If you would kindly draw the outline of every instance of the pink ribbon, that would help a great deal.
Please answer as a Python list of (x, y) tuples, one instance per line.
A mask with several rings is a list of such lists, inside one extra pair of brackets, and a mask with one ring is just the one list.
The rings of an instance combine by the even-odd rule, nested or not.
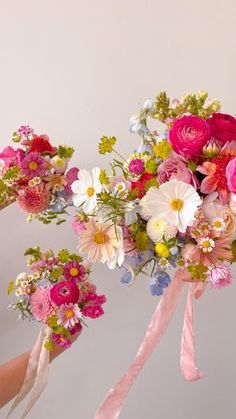
[(199, 289), (199, 286), (196, 287), (195, 292), (193, 292), (193, 288), (190, 284), (189, 288), (186, 307), (185, 311), (183, 328), (181, 341), (181, 345), (180, 364), (183, 376), (188, 381), (194, 381), (203, 378), (204, 374), (199, 372), (196, 365), (195, 352), (195, 342), (193, 326), (193, 302), (192, 304), (193, 297), (198, 298), (202, 295), (203, 290)]
[(135, 357), (134, 361), (122, 377), (109, 391), (103, 402), (95, 415), (94, 419), (117, 419), (119, 416), (124, 402), (135, 380), (152, 353), (160, 341), (162, 336), (166, 331), (181, 297), (184, 285), (184, 280), (187, 274), (186, 271), (179, 269), (176, 273), (170, 285), (166, 290), (164, 295), (160, 301), (153, 316), (144, 339)]

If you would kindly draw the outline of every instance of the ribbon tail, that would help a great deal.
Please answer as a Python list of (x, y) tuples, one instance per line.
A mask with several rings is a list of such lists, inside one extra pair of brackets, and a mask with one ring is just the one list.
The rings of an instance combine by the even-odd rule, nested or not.
[[(16, 408), (25, 398), (33, 388), (34, 389), (38, 380), (37, 377), (41, 375), (41, 368), (44, 372), (44, 367), (45, 363), (44, 359), (46, 356), (45, 352), (47, 348), (44, 348), (44, 343), (46, 338), (49, 334), (49, 329), (46, 325), (40, 330), (39, 336), (35, 345), (30, 355), (25, 377), (23, 384), (12, 405), (6, 417), (9, 418), (11, 414)], [(27, 412), (23, 414), (22, 419), (27, 415), (29, 411), (28, 406), (31, 402), (33, 395), (33, 393), (27, 406)], [(48, 363), (49, 361), (49, 353), (48, 355)], [(43, 389), (42, 389), (39, 395), (40, 395)], [(36, 399), (33, 404), (35, 403)]]
[(185, 276), (185, 271), (179, 269), (175, 274), (175, 275), (170, 285), (166, 290), (164, 295), (158, 305), (150, 323), (143, 341), (135, 357), (134, 361), (122, 377), (109, 391), (103, 402), (96, 413), (94, 419), (117, 419), (119, 416), (124, 402), (135, 380), (152, 353), (160, 341), (163, 335), (167, 329), (182, 294), (184, 283), (181, 279)]
[[(194, 381), (200, 379), (204, 377), (204, 373), (199, 372), (196, 364), (195, 351), (195, 338), (193, 326), (193, 291), (191, 285), (188, 292), (187, 301), (185, 312), (183, 328), (181, 341), (181, 345), (180, 364), (183, 376), (184, 376), (185, 380), (190, 381)], [(200, 290), (196, 289), (194, 293), (198, 292), (197, 293), (195, 298), (199, 298), (199, 294)]]

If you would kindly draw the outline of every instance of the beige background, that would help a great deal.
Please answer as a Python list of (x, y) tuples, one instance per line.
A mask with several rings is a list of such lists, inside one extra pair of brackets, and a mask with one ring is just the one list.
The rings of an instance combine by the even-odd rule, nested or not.
[[(128, 118), (146, 98), (153, 96), (160, 90), (165, 89), (173, 96), (200, 89), (207, 89), (211, 96), (222, 100), (225, 112), (236, 112), (235, 76), (236, 72), (235, 39), (236, 0), (197, 0), (162, 1), (158, 0), (101, 0), (97, 1), (55, 0), (0, 0), (0, 104), (1, 108), (0, 147), (8, 145), (13, 131), (22, 123), (30, 123), (39, 133), (47, 132), (56, 144), (68, 142), (76, 147), (75, 164), (88, 169), (97, 163), (106, 164), (97, 153), (97, 143), (102, 134), (116, 134), (120, 140), (120, 150), (126, 154), (136, 146), (138, 139), (128, 133)], [(201, 302), (195, 305), (198, 361), (207, 374), (204, 380), (190, 384), (184, 382), (179, 370), (179, 349), (184, 300), (160, 348), (154, 354), (133, 388), (121, 415), (121, 419), (190, 419), (235, 419), (236, 332), (235, 327), (235, 306), (236, 284), (220, 292), (208, 291)], [(119, 283), (119, 274), (109, 272), (103, 265), (95, 268), (94, 277), (101, 291), (107, 294), (106, 316), (97, 321), (90, 321), (79, 342), (51, 366), (49, 386), (28, 418), (32, 419), (75, 417), (81, 419), (91, 419), (106, 391), (130, 363), (141, 340), (157, 301), (149, 295), (146, 282), (141, 280), (130, 290)], [(0, 272), (1, 284), (0, 307), (0, 363), (33, 346), (39, 329), (38, 324), (16, 323), (16, 313), (6, 311), (9, 300), (5, 293), (8, 281), (25, 268), (24, 248), (36, 244), (57, 249), (67, 246), (75, 251), (76, 240), (69, 225), (45, 227), (36, 222), (30, 225), (25, 224), (25, 215), (14, 206), (0, 213), (1, 251)], [(5, 408), (0, 414), (1, 419), (5, 417)]]

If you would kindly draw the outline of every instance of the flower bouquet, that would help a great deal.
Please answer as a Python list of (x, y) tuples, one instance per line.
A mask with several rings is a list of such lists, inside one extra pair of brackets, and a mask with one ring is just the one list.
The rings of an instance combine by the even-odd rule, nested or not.
[[(117, 140), (115, 137), (102, 137), (99, 146), (100, 155), (113, 152), (117, 155), (110, 164), (112, 171), (110, 175), (103, 169), (94, 168), (91, 173), (81, 170), (72, 186), (74, 206), (78, 208), (78, 212), (73, 221), (73, 227), (79, 238), (79, 248), (82, 254), (86, 254), (89, 261), (99, 261), (107, 264), (111, 268), (118, 266), (122, 272), (121, 282), (130, 285), (142, 274), (148, 279), (150, 291), (153, 296), (161, 296), (166, 289), (163, 297), (154, 315), (147, 334), (134, 362), (128, 371), (111, 391), (97, 414), (96, 419), (102, 418), (105, 411), (109, 413), (108, 418), (118, 417), (123, 402), (134, 380), (167, 327), (186, 282), (191, 285), (185, 313), (181, 352), (181, 367), (186, 380), (195, 380), (202, 376), (197, 370), (195, 363), (192, 317), (192, 297), (199, 298), (203, 293), (207, 285), (217, 289), (229, 285), (233, 279), (230, 264), (236, 261), (236, 117), (226, 114), (220, 113), (220, 103), (216, 100), (210, 101), (206, 92), (186, 95), (180, 100), (170, 100), (163, 91), (153, 100), (146, 100), (138, 115), (133, 115), (130, 120), (130, 131), (141, 136), (141, 142), (138, 148), (127, 158), (122, 157), (115, 148)], [(172, 280), (169, 270), (172, 266), (176, 272)], [(157, 126), (161, 122), (163, 127), (161, 133), (157, 132)]]
[(65, 209), (71, 196), (71, 192), (70, 185), (76, 177), (78, 169), (74, 168), (67, 171), (69, 161), (73, 154), (74, 149), (66, 145), (52, 146), (48, 135), (37, 135), (32, 128), (27, 125), (19, 128), (13, 135), (13, 141), (21, 145), (16, 149), (10, 146), (5, 147), (0, 154), (0, 160), (2, 160), (2, 164), (0, 164), (0, 206), (4, 207), (13, 201), (16, 201), (20, 208), (24, 211), (29, 214), (28, 221), (36, 218), (46, 224), (50, 223), (53, 219), (57, 219), (59, 224), (65, 220), (61, 216), (65, 213)]
[(29, 274), (24, 272), (19, 274), (14, 282), (10, 282), (8, 290), (9, 295), (14, 292), (18, 300), (9, 306), (20, 312), (19, 318), (23, 319), (27, 318), (36, 320), (43, 325), (38, 341), (31, 354), (23, 386), (18, 394), (10, 412), (14, 409), (25, 395), (25, 391), (29, 392), (32, 388), (32, 396), (26, 410), (25, 415), (30, 409), (46, 384), (47, 372), (49, 360), (49, 352), (57, 345), (66, 349), (70, 347), (73, 336), (81, 332), (86, 318), (96, 319), (104, 314), (102, 306), (106, 301), (106, 296), (96, 294), (96, 286), (88, 280), (91, 272), (89, 264), (83, 262), (82, 258), (75, 254), (71, 254), (67, 249), (63, 249), (56, 254), (51, 249), (43, 253), (39, 247), (26, 249), (25, 255), (29, 255), (28, 264), (32, 272)]

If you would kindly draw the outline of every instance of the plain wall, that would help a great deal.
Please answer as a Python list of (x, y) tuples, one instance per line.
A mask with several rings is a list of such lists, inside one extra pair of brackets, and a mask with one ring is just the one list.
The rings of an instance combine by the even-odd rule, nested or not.
[[(115, 135), (120, 139), (119, 150), (127, 156), (140, 140), (128, 133), (128, 119), (146, 98), (155, 96), (160, 90), (166, 89), (173, 98), (189, 91), (207, 89), (212, 98), (217, 97), (222, 101), (224, 111), (231, 113), (236, 111), (235, 77), (236, 71), (236, 0), (179, 0), (174, 1), (148, 0), (102, 0), (96, 1), (66, 0), (7, 0), (0, 0), (0, 142), (1, 148), (9, 144), (12, 133), (21, 123), (30, 123), (38, 133), (48, 133), (55, 144), (68, 143), (76, 148), (74, 163), (83, 168), (91, 168), (97, 164), (105, 167), (108, 160), (97, 154), (97, 144), (102, 134)], [(236, 283), (223, 291), (208, 290), (201, 301), (195, 304), (195, 318), (198, 364), (206, 373), (205, 379), (194, 383), (185, 383), (179, 369), (179, 349), (185, 296), (182, 301), (174, 319), (160, 346), (155, 352), (131, 391), (120, 417), (124, 419), (210, 419), (235, 418), (236, 330), (235, 312)], [(97, 265), (92, 274), (100, 292), (107, 294), (106, 315), (99, 320), (91, 321), (78, 342), (51, 366), (49, 385), (28, 417), (34, 419), (75, 417), (79, 419), (91, 419), (109, 387), (116, 381), (131, 361), (138, 347), (158, 300), (150, 295), (145, 279), (141, 279), (130, 289), (119, 283), (119, 273), (109, 271), (105, 266)], [(39, 324), (16, 321), (17, 313), (6, 311), (10, 299), (6, 292), (8, 282), (26, 268), (24, 250), (30, 246), (76, 249), (76, 238), (71, 229), (70, 222), (59, 227), (42, 225), (38, 222), (26, 224), (25, 215), (14, 205), (0, 213), (1, 254), (0, 259), (0, 363), (32, 347), (39, 331)], [(7, 408), (0, 411), (0, 417), (4, 419)]]

